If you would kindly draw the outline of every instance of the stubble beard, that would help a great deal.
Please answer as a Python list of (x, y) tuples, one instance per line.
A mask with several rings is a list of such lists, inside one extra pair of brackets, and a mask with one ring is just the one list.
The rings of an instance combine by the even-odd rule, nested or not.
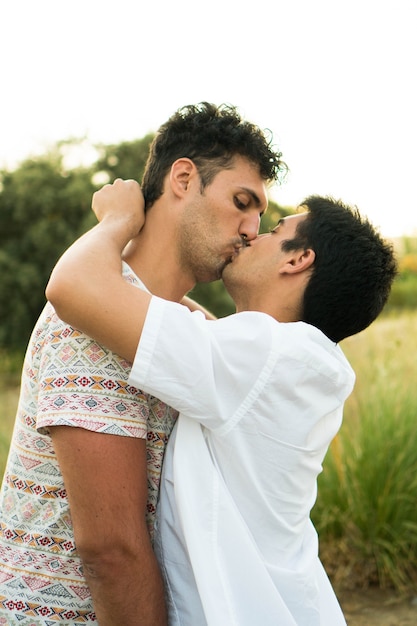
[[(229, 260), (220, 255), (218, 243), (221, 237), (217, 233), (215, 224), (210, 224), (206, 219), (204, 222), (198, 218), (196, 213), (188, 214), (188, 219), (184, 220), (179, 231), (178, 244), (180, 263), (183, 271), (191, 274), (196, 282), (209, 282), (221, 279), (223, 271)], [(206, 210), (211, 210), (208, 206)]]
[(208, 253), (202, 257), (195, 254), (190, 255), (188, 254), (184, 260), (184, 264), (186, 269), (191, 272), (196, 283), (203, 283), (215, 281), (221, 279), (225, 265), (228, 263), (221, 259), (215, 259), (213, 254)]

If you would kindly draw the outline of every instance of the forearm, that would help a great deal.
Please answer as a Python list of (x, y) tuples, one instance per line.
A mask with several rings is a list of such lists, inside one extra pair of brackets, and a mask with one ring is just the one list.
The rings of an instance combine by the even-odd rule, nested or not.
[[(106, 233), (103, 226), (99, 225), (74, 244), (63, 256), (52, 273), (46, 292), (47, 297), (53, 305), (59, 317), (67, 323), (80, 330), (128, 361), (133, 362), (146, 316), (151, 296), (146, 292), (128, 283), (121, 274), (120, 243), (116, 244)], [(101, 262), (102, 255), (105, 255), (105, 261)]]
[(60, 317), (68, 323), (76, 327), (82, 327), (83, 317), (83, 306), (94, 308), (98, 297), (105, 292), (110, 279), (114, 278), (122, 280), (121, 271), (121, 252), (129, 240), (127, 231), (115, 230), (110, 222), (103, 221), (77, 240), (62, 256), (52, 272), (46, 291), (47, 298), (51, 301)]
[(61, 258), (52, 273), (46, 291), (46, 295), (56, 309), (57, 313), (64, 321), (81, 330), (129, 361), (133, 360), (145, 318), (150, 299), (149, 294), (128, 284), (122, 277), (121, 268), (121, 253), (129, 240), (138, 233), (144, 222), (143, 199), (139, 185), (134, 181), (124, 181), (118, 180), (112, 185), (108, 185), (93, 195), (93, 208), (101, 223), (95, 227), (74, 243)]
[(142, 551), (140, 555), (125, 556), (120, 559), (112, 559), (111, 555), (105, 561), (85, 563), (84, 568), (85, 576), (92, 595), (94, 608), (100, 626), (121, 626), (165, 626), (167, 622), (163, 583), (154, 553), (151, 548), (146, 555)]
[(148, 497), (146, 439), (98, 433), (90, 430), (68, 426), (56, 426), (51, 428), (51, 438), (67, 492), (77, 553), (83, 564), (83, 570), (100, 626), (159, 626), (165, 625), (164, 593), (160, 573), (152, 547), (145, 516)]

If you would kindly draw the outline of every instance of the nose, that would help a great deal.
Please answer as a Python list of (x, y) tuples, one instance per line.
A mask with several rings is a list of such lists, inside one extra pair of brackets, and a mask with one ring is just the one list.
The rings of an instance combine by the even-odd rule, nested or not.
[(260, 225), (260, 215), (258, 211), (246, 214), (244, 219), (242, 221), (239, 231), (240, 236), (246, 241), (251, 241), (257, 237)]

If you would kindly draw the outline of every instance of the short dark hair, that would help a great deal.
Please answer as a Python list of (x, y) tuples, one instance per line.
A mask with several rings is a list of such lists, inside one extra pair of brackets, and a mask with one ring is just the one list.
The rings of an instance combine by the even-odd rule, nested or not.
[(223, 104), (218, 106), (205, 102), (194, 105), (190, 105), (180, 108), (159, 129), (151, 145), (142, 181), (142, 188), (147, 209), (162, 195), (164, 178), (175, 160), (182, 157), (190, 158), (198, 169), (201, 180), (202, 189), (208, 185), (219, 171), (232, 165), (234, 157), (238, 155), (246, 158), (258, 167), (261, 177), (269, 183), (279, 181), (280, 175), (285, 175), (287, 167), (281, 159), (282, 154), (273, 148), (266, 132), (242, 118), (234, 106)]
[(312, 269), (312, 273), (304, 293), (302, 321), (314, 325), (336, 343), (349, 336), (358, 333), (370, 325), (380, 313), (387, 302), (393, 281), (397, 273), (397, 265), (392, 244), (382, 238), (375, 228), (365, 217), (361, 216), (357, 207), (351, 207), (333, 198), (313, 195), (306, 198), (299, 206), (308, 210), (307, 218), (298, 224), (295, 239), (283, 241), (283, 249), (288, 251), (292, 249), (314, 249), (315, 259)]

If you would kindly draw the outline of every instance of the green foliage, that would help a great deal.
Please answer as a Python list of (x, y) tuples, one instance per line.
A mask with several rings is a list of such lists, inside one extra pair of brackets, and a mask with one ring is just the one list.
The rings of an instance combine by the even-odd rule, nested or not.
[(100, 156), (94, 167), (95, 171), (105, 173), (111, 182), (117, 178), (132, 179), (141, 182), (149, 151), (149, 147), (154, 135), (149, 133), (143, 139), (127, 142), (123, 142), (116, 145), (102, 145), (98, 147)]
[(408, 236), (404, 236), (401, 240), (402, 256), (406, 256), (411, 255), (415, 257), (416, 257), (417, 253), (417, 238), (415, 235), (414, 237)]
[(58, 151), (44, 156), (25, 161), (15, 172), (2, 172), (2, 191), (0, 195), (0, 276), (0, 298), (2, 305), (0, 312), (0, 346), (24, 346), (44, 303), (44, 289), (52, 268), (61, 253), (87, 226), (88, 207), (93, 189), (88, 171), (78, 171), (65, 172)]
[(0, 483), (5, 469), (13, 429), (18, 398), (19, 387), (13, 386), (7, 388), (1, 384), (0, 389)]
[(394, 241), (398, 262), (399, 273), (393, 284), (389, 299), (383, 313), (398, 312), (404, 310), (417, 310), (417, 238), (409, 237), (404, 237)]
[(19, 351), (13, 351), (0, 349), (0, 390), (14, 388), (20, 385), (21, 372), (23, 363), (23, 352)]
[(417, 401), (413, 388), (417, 367), (414, 357), (417, 342), (413, 330), (417, 321), (416, 315), (403, 315), (398, 318), (382, 318), (363, 333), (346, 341), (345, 350), (357, 374), (357, 385), (346, 405), (344, 424), (339, 434), (332, 443), (324, 463), (324, 470), (319, 479), (319, 493), (317, 503), (313, 511), (313, 519), (319, 534), (326, 568), (340, 584), (362, 586), (376, 584), (382, 587), (393, 587), (401, 591), (409, 591), (417, 582), (417, 462), (416, 429)]
[(95, 223), (95, 217), (90, 209), (92, 194), (101, 183), (94, 184), (96, 174), (103, 171), (112, 180), (117, 177), (141, 179), (145, 164), (150, 140), (150, 135), (142, 140), (121, 144), (117, 146), (99, 146), (100, 157), (93, 166), (68, 168), (66, 160), (71, 150), (77, 147), (77, 141), (61, 142), (52, 148), (47, 154), (25, 161), (13, 172), (1, 171), (0, 202), (0, 347), (22, 348), (26, 345), (33, 327), (45, 302), (44, 292), (50, 273), (58, 258), (73, 241)]
[(223, 317), (235, 312), (235, 307), (233, 302), (226, 290), (221, 280), (210, 283), (202, 283), (198, 284), (187, 294), (196, 301), (203, 305), (207, 309), (217, 317)]
[(0, 350), (0, 482), (4, 471), (6, 463), (14, 421), (17, 404), (23, 358), (21, 353)]
[(395, 280), (392, 289), (385, 311), (402, 310), (406, 309), (413, 310), (417, 309), (417, 274), (408, 270), (403, 270)]
[(281, 218), (294, 213), (294, 208), (278, 205), (277, 203), (270, 199), (268, 203), (268, 209), (262, 217), (261, 221), (261, 225), (259, 230), (260, 234), (269, 232), (269, 230), (275, 227)]
[(396, 397), (372, 398), (363, 403), (358, 403), (358, 419), (348, 422), (343, 434), (333, 443), (319, 487), (320, 499), (314, 515), (321, 536), (325, 541), (327, 537), (342, 538), (349, 544), (355, 562), (354, 567), (366, 570), (367, 584), (374, 583), (382, 587), (393, 586), (399, 590), (417, 582), (417, 506), (417, 448), (415, 444), (415, 425), (416, 407), (409, 401), (398, 406)]

